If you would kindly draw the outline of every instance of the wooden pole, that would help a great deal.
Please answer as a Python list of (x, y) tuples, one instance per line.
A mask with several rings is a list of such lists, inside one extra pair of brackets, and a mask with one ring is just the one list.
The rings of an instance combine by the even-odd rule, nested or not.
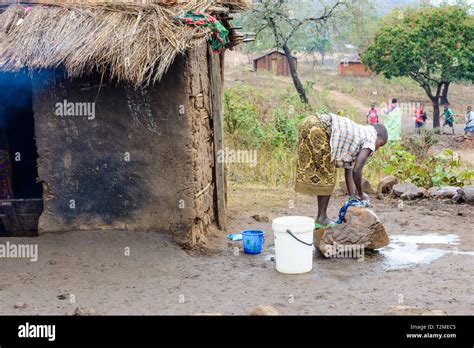
[(215, 180), (217, 207), (217, 222), (220, 229), (226, 231), (226, 198), (224, 162), (222, 154), (224, 150), (224, 116), (223, 93), (223, 55), (215, 54), (209, 45), (208, 53), (209, 55), (209, 62), (211, 94), (211, 109), (213, 124), (214, 143), (215, 155)]

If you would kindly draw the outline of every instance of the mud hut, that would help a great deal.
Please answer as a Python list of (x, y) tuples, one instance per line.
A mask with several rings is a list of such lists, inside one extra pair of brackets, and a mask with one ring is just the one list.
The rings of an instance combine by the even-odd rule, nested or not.
[[(216, 154), (222, 149), (223, 126), (222, 87), (224, 49), (239, 44), (240, 38), (231, 25), (230, 13), (246, 9), (247, 0), (157, 0), (134, 2), (104, 1), (34, 1), (0, 5), (0, 125), (7, 140), (1, 146), (10, 153), (12, 194), (0, 200), (0, 216), (4, 233), (15, 236), (31, 236), (40, 233), (76, 230), (121, 229), (137, 231), (170, 231), (183, 245), (194, 246), (204, 241), (206, 233), (217, 227), (225, 230), (225, 195), (223, 167)], [(207, 15), (199, 26), (191, 20), (193, 14)], [(183, 21), (183, 13), (191, 18)]]
[(372, 76), (372, 72), (364, 65), (358, 56), (349, 56), (351, 57), (346, 57), (341, 60), (337, 67), (339, 75), (344, 76), (368, 77)]
[[(282, 50), (272, 49), (254, 58), (254, 71), (266, 70), (270, 72), (274, 75), (281, 76), (291, 76), (290, 67), (286, 54)], [(291, 58), (297, 67), (297, 58), (293, 56)]]

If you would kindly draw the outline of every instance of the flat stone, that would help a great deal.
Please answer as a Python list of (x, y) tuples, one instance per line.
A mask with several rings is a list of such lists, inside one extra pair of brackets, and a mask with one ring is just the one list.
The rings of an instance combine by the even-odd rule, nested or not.
[(433, 187), (429, 190), (430, 196), (436, 199), (451, 199), (458, 193), (459, 187), (451, 186), (443, 186), (441, 187)]
[(426, 196), (426, 190), (418, 187), (411, 183), (400, 183), (402, 184), (397, 184), (393, 186), (393, 193), (398, 197), (399, 197), (404, 200), (411, 200), (419, 198)]
[(315, 235), (316, 245), (318, 249), (324, 256), (329, 257), (334, 254), (338, 247), (353, 248), (354, 254), (352, 257), (359, 257), (358, 251), (361, 249), (375, 250), (387, 246), (390, 242), (389, 238), (384, 226), (373, 210), (363, 207), (352, 206), (348, 209), (345, 218), (346, 222), (342, 224), (315, 231)]

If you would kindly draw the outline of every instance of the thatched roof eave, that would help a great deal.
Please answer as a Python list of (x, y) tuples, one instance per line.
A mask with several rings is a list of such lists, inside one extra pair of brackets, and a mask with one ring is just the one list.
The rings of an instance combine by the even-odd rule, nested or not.
[(129, 2), (91, 1), (82, 0), (74, 2), (69, 1), (37, 0), (8, 5), (0, 10), (0, 70), (15, 71), (26, 68), (31, 71), (41, 69), (64, 68), (70, 77), (74, 77), (93, 72), (107, 73), (110, 79), (127, 82), (137, 87), (153, 84), (161, 79), (178, 54), (204, 43), (211, 35), (211, 28), (195, 28), (180, 23), (175, 18), (189, 10), (209, 13), (216, 7), (222, 10), (223, 6), (229, 6), (229, 10), (243, 9), (248, 0), (189, 0), (185, 2), (178, 0), (145, 0), (146, 3)]

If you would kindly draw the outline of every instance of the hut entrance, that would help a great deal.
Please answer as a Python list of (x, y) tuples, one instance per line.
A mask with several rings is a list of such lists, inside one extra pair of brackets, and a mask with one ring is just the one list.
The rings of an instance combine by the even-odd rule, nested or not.
[(42, 191), (42, 185), (37, 182), (38, 173), (37, 168), (37, 161), (38, 157), (35, 139), (31, 80), (26, 73), (12, 73), (0, 72), (0, 235), (19, 236), (31, 236), (36, 235), (38, 227), (38, 219), (43, 210)]
[(275, 54), (272, 58), (271, 62), (272, 66), (271, 67), (272, 73), (273, 75), (277, 75), (278, 73), (278, 56), (276, 55)]

